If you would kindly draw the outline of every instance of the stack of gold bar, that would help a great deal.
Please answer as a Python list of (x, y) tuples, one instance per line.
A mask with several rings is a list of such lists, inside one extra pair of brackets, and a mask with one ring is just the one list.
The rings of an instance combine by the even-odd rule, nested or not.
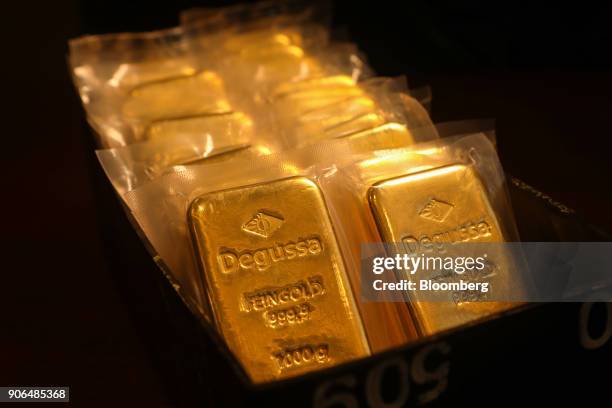
[[(70, 62), (75, 83), (101, 147), (97, 155), (149, 249), (188, 306), (207, 324), (212, 324), (253, 382), (259, 383), (292, 377), (360, 358), (503, 311), (515, 305), (496, 301), (478, 302), (447, 298), (431, 303), (407, 293), (403, 302), (365, 302), (361, 295), (360, 245), (374, 242), (407, 243), (391, 256), (415, 243), (422, 246), (456, 242), (500, 242), (506, 239), (508, 214), (499, 214), (491, 193), (490, 184), (499, 179), (485, 173), (494, 167), (474, 164), (459, 153), (478, 149), (494, 164), (498, 161), (480, 138), (454, 143), (440, 140), (426, 110), (411, 94), (403, 78), (375, 77), (359, 53), (330, 41), (329, 29), (313, 19), (322, 11), (303, 2), (273, 0), (275, 14), (266, 5), (238, 6), (217, 10), (195, 9), (182, 14), (182, 27), (158, 32), (81, 37), (70, 42)], [(502, 263), (501, 270), (486, 279), (499, 286), (509, 285), (509, 266)]]

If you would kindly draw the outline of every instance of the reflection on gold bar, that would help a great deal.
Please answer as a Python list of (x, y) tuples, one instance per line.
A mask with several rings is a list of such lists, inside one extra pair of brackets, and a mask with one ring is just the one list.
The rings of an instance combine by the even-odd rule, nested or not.
[[(416, 248), (423, 253), (435, 248), (436, 243), (500, 242), (504, 240), (498, 221), (487, 197), (484, 187), (472, 167), (464, 165), (451, 165), (378, 182), (369, 189), (368, 199), (383, 241), (390, 243), (399, 243), (392, 250), (399, 253), (410, 253), (407, 248)], [(409, 296), (410, 306), (422, 335), (429, 335), (516, 306), (512, 303), (456, 301), (462, 297), (460, 292), (440, 292), (438, 301), (419, 301), (418, 292), (410, 292)], [(499, 259), (497, 272), (490, 273), (486, 276), (478, 276), (473, 279), (490, 282), (490, 286), (499, 290), (510, 290), (513, 284), (510, 277), (510, 259)], [(459, 280), (460, 275), (440, 276), (435, 272), (419, 270), (416, 274), (418, 279), (442, 279), (448, 282)]]
[(319, 188), (314, 182), (301, 176), (277, 181), (205, 194), (194, 201), (188, 213), (197, 254), (200, 260), (216, 324), (223, 337), (252, 380), (257, 383), (290, 377), (368, 355), (369, 349), (325, 203)]
[(207, 70), (193, 76), (170, 79), (142, 85), (132, 90), (123, 107), (123, 113), (126, 117), (146, 122), (205, 114), (224, 113), (230, 111), (230, 106), (225, 94), (221, 78), (214, 73)]
[(241, 112), (231, 112), (233, 113), (214, 115), (206, 115), (159, 121), (152, 123), (147, 129), (145, 133), (147, 139), (154, 140), (176, 137), (194, 137), (198, 136), (207, 137), (224, 145), (231, 141), (231, 144), (242, 144), (247, 143), (252, 139), (253, 133), (253, 122), (249, 116)]

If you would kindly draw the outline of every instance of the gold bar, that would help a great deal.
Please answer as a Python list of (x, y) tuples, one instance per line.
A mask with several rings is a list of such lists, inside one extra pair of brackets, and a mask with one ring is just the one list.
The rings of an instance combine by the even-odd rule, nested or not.
[(177, 118), (205, 114), (225, 113), (231, 111), (224, 89), (222, 80), (217, 74), (210, 71), (204, 71), (196, 75), (171, 79), (145, 84), (132, 90), (123, 106), (123, 114), (128, 118), (146, 122), (152, 122), (157, 120)]
[[(368, 200), (383, 241), (398, 244), (389, 246), (391, 251), (398, 253), (413, 253), (415, 247), (419, 253), (435, 250), (437, 243), (504, 242), (498, 220), (489, 202), (483, 185), (471, 166), (456, 164), (376, 182), (368, 191)], [(517, 306), (509, 302), (454, 301), (453, 296), (461, 293), (440, 292), (437, 301), (420, 301), (418, 292), (409, 292), (410, 307), (422, 335), (428, 335), (466, 323)], [(498, 260), (498, 271), (478, 279), (490, 282), (490, 286), (499, 290), (510, 290), (515, 283), (510, 279), (511, 261), (506, 257)], [(418, 279), (441, 279), (445, 282), (459, 281), (460, 275), (434, 276), (435, 272), (419, 270), (414, 276)]]
[(290, 377), (365, 356), (370, 352), (326, 206), (319, 188), (313, 181), (301, 176), (271, 182), (209, 193), (196, 199), (188, 212), (195, 247), (205, 278), (205, 284), (216, 324), (221, 334), (252, 380), (257, 383)]

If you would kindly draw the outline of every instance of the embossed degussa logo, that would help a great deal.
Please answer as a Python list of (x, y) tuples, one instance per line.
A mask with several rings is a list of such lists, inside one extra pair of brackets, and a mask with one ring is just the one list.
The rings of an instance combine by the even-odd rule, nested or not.
[(260, 237), (267, 238), (274, 232), (280, 228), (284, 221), (283, 217), (271, 215), (261, 211), (259, 211), (250, 219), (242, 225), (242, 230), (246, 232)]
[(319, 255), (323, 249), (321, 240), (318, 237), (314, 236), (306, 239), (300, 239), (283, 243), (276, 243), (268, 247), (251, 250), (245, 250), (238, 252), (227, 250), (220, 252), (217, 256), (217, 260), (220, 270), (224, 273), (231, 273), (240, 270), (250, 270), (254, 269), (262, 271), (267, 269), (275, 263)]
[(423, 218), (438, 222), (443, 222), (448, 216), (454, 207), (454, 205), (437, 199), (431, 198), (423, 208), (418, 214)]
[(444, 250), (444, 244), (450, 244), (462, 242), (476, 241), (490, 237), (493, 233), (493, 227), (484, 217), (476, 221), (472, 221), (464, 223), (458, 226), (441, 231), (429, 234), (412, 235), (410, 234), (401, 238), (401, 241), (404, 245), (405, 250), (409, 253), (415, 253), (418, 251), (423, 251)]

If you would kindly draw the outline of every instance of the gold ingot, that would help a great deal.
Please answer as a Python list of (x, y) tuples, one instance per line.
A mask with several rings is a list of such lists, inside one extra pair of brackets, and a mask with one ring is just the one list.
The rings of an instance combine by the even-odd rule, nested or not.
[(123, 107), (123, 113), (127, 118), (145, 122), (206, 114), (224, 113), (231, 111), (224, 89), (222, 80), (216, 73), (209, 71), (204, 71), (196, 75), (165, 80), (142, 85), (132, 90)]
[[(383, 241), (389, 243), (389, 250), (398, 253), (435, 254), (436, 244), (499, 242), (505, 241), (498, 220), (488, 199), (485, 188), (471, 166), (456, 164), (415, 173), (381, 181), (373, 185), (368, 192), (368, 200)], [(464, 324), (514, 307), (516, 303), (483, 301), (462, 301), (452, 297), (457, 296), (461, 299), (462, 292), (441, 291), (429, 296), (427, 301), (422, 301), (418, 291), (408, 293), (409, 305), (421, 335), (428, 335)], [(512, 259), (501, 254), (493, 271), (486, 269), (482, 276), (471, 277), (476, 281), (487, 282), (498, 292), (514, 290), (520, 284), (511, 280)], [(420, 269), (412, 277), (448, 282), (460, 281), (461, 276), (453, 273), (449, 276)], [(436, 296), (435, 302), (430, 296)], [(470, 278), (463, 276), (464, 281)]]
[(249, 142), (252, 138), (254, 130), (253, 127), (253, 122), (249, 116), (241, 112), (231, 112), (231, 113), (215, 115), (206, 115), (159, 121), (152, 123), (147, 129), (145, 133), (147, 139), (156, 140), (178, 137), (194, 137), (201, 136), (208, 139), (215, 143), (224, 145), (228, 144), (244, 144)]
[(258, 383), (291, 377), (365, 356), (370, 352), (325, 202), (318, 186), (308, 178), (294, 177), (271, 182), (209, 193), (197, 198), (190, 207), (189, 218), (195, 247), (202, 271), (216, 326), (232, 351), (253, 381)]

